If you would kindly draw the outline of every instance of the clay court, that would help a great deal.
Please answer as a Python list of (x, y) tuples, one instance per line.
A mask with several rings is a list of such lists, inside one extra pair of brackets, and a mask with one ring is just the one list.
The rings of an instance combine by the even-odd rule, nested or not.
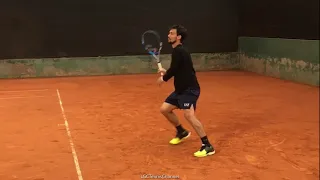
[[(182, 180), (205, 180), (209, 179), (230, 180), (240, 179), (249, 180), (316, 180), (319, 175), (319, 100), (318, 88), (262, 76), (247, 72), (207, 72), (198, 74), (202, 89), (197, 113), (217, 151), (215, 155), (204, 158), (196, 158), (192, 155), (200, 146), (200, 141), (195, 132), (185, 120), (181, 119), (183, 124), (191, 130), (192, 136), (181, 145), (173, 146), (167, 142), (175, 135), (175, 130), (159, 112), (159, 108), (164, 99), (172, 89), (172, 80), (160, 87), (154, 83), (158, 75), (133, 75), (36, 79), (0, 80), (0, 133), (0, 180), (9, 180), (139, 180), (143, 174), (178, 176)], [(182, 113), (178, 111), (179, 118), (183, 118)]]

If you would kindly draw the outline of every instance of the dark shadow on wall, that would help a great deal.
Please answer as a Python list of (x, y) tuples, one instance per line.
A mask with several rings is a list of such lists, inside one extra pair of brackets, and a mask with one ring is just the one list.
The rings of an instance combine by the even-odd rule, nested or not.
[(314, 40), (319, 39), (319, 0), (267, 0), (242, 0), (238, 2), (239, 4), (239, 36), (262, 37), (284, 38), (291, 39), (303, 39)]
[(68, 0), (68, 1), (56, 0), (46, 1), (34, 0), (29, 2), (15, 1), (0, 2), (0, 59), (62, 57), (80, 57), (95, 56), (128, 55), (145, 54), (140, 42), (141, 35), (145, 30), (154, 29), (159, 31), (164, 42), (164, 46), (163, 53), (170, 53), (171, 49), (169, 45), (165, 43), (167, 39), (168, 27), (173, 24), (180, 23), (184, 25), (189, 31), (189, 36), (186, 45), (192, 53), (199, 52), (233, 52), (237, 51), (237, 42), (238, 22), (236, 0), (201, 0), (197, 2), (177, 0), (176, 1), (166, 0), (160, 2), (154, 3), (144, 0), (134, 1), (120, 0), (114, 1), (90, 0)]

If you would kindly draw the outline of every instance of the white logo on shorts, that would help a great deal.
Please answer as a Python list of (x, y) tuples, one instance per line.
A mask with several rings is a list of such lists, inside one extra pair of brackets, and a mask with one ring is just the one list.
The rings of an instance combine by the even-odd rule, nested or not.
[(189, 107), (190, 103), (184, 103), (184, 107)]

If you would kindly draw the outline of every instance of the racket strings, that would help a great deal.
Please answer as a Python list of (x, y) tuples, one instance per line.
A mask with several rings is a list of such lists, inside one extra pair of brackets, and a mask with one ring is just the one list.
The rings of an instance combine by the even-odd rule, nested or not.
[(149, 33), (145, 33), (143, 37), (143, 41), (145, 46), (145, 50), (146, 50), (150, 53), (159, 54), (160, 51), (162, 47), (162, 44), (160, 40), (158, 35), (156, 33), (150, 32)]

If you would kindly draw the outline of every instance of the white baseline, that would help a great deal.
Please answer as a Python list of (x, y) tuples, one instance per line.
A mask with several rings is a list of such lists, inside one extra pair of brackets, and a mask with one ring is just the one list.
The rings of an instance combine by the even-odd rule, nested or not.
[(61, 110), (64, 120), (64, 124), (66, 128), (67, 133), (69, 140), (70, 145), (72, 152), (73, 157), (76, 169), (77, 174), (78, 176), (78, 180), (83, 180), (83, 179), (80, 167), (77, 156), (76, 152), (72, 138), (71, 133), (69, 128), (69, 124), (67, 119), (65, 113), (62, 102), (59, 91), (57, 88), (57, 94), (60, 105)]

